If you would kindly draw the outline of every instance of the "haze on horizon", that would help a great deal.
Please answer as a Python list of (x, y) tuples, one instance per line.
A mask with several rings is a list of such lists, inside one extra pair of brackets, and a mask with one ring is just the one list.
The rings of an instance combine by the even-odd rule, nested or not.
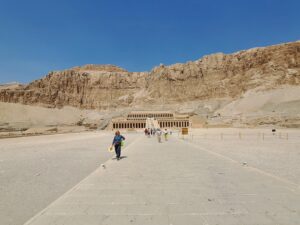
[(170, 64), (198, 59), (205, 55), (218, 52), (229, 53), (245, 49), (270, 45), (299, 40), (300, 36), (300, 15), (297, 11), (300, 7), (300, 2), (296, 0), (288, 0), (283, 2), (279, 0), (232, 0), (226, 1), (176, 0), (172, 1), (162, 0), (143, 1), (133, 0), (122, 1), (118, 0), (104, 1), (88, 0), (84, 2), (77, 0), (46, 1), (30, 0), (26, 1), (10, 0), (2, 0), (0, 8), (0, 83), (5, 83), (13, 81), (28, 82), (41, 77), (53, 70), (59, 70), (86, 64), (111, 64), (119, 66), (131, 71), (148, 71), (159, 63)]

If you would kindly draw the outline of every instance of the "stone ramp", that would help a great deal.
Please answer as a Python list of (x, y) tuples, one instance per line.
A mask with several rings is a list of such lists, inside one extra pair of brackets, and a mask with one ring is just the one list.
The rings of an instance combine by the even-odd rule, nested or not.
[(26, 225), (144, 225), (152, 224), (157, 225), (213, 225), (218, 224), (227, 225), (272, 225), (276, 224), (291, 225), (299, 224), (300, 218), (300, 197), (298, 187), (282, 182), (221, 157), (215, 155), (189, 144), (171, 135), (169, 142), (158, 143), (156, 139), (142, 136), (137, 141), (126, 148), (122, 154), (126, 157), (119, 161), (111, 160), (106, 163), (106, 168), (100, 167), (89, 176), (40, 213), (27, 222)]
[(153, 118), (147, 118), (146, 121), (146, 128), (149, 129), (159, 129), (160, 127), (160, 126), (157, 119)]

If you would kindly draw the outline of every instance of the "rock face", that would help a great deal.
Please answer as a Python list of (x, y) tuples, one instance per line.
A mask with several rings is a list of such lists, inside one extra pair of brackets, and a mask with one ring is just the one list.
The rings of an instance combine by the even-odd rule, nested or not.
[(265, 89), (272, 89), (284, 84), (295, 85), (300, 85), (300, 42), (292, 43), (262, 48), (251, 49), (247, 51), (243, 51), (228, 55), (220, 53), (203, 57), (203, 58), (197, 61), (184, 64), (176, 64), (168, 67), (162, 66), (156, 68), (150, 73), (149, 90), (152, 96), (159, 98), (162, 96), (166, 101), (188, 101), (200, 99), (207, 99), (227, 97), (235, 97), (239, 96), (248, 90), (256, 88)]
[(130, 104), (130, 98), (119, 99), (121, 96), (132, 95), (140, 89), (145, 87), (145, 73), (130, 73), (117, 67), (111, 66), (96, 66), (88, 65), (83, 67), (77, 67), (67, 70), (59, 72), (52, 72), (42, 79), (34, 81), (28, 85), (17, 89), (5, 89), (0, 91), (0, 101), (7, 102), (20, 103), (34, 105), (39, 105), (47, 107), (52, 107), (73, 106), (81, 108), (94, 109), (94, 108), (105, 109), (109, 107), (116, 107), (117, 102), (121, 106)]
[(206, 56), (196, 61), (168, 66), (161, 65), (148, 72), (129, 72), (121, 68), (110, 65), (88, 65), (63, 71), (52, 72), (43, 78), (35, 81), (25, 86), (20, 86), (13, 88), (0, 88), (0, 101), (5, 102), (54, 107), (71, 106), (88, 109), (113, 109), (138, 105), (145, 105), (160, 104), (165, 105), (193, 101), (223, 98), (235, 98), (252, 89), (263, 90), (273, 89), (285, 85), (300, 85), (300, 42), (294, 42), (269, 47), (252, 49), (227, 55), (220, 53)]

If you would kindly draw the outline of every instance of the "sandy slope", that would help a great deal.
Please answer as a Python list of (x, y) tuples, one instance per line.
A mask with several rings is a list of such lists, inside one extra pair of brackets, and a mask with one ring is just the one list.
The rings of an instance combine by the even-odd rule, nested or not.
[(71, 107), (65, 107), (61, 109), (54, 108), (47, 108), (10, 103), (4, 103), (0, 102), (0, 137), (13, 136), (36, 134), (69, 132), (77, 132), (86, 130), (95, 129), (107, 122), (107, 117), (110, 118), (109, 113), (89, 110), (82, 110)]
[(300, 87), (296, 86), (284, 86), (284, 87), (277, 89), (266, 91), (256, 92), (253, 90), (247, 92), (240, 98), (230, 103), (223, 108), (217, 111), (225, 116), (243, 114), (248, 114), (259, 113), (266, 114), (271, 112), (284, 114), (292, 116), (296, 114), (300, 114)]
[(251, 90), (247, 92), (238, 99), (236, 99), (224, 106), (214, 112), (214, 117), (209, 119), (208, 124), (216, 126), (222, 124), (227, 126), (242, 127), (274, 126), (277, 127), (300, 128), (300, 87), (294, 86), (282, 86), (281, 88), (264, 91)]
[(30, 106), (18, 104), (8, 103), (0, 103), (0, 122), (12, 123), (18, 123), (30, 126), (40, 126), (63, 125), (74, 125), (83, 118), (88, 119), (91, 121), (96, 121), (102, 118), (103, 114), (92, 111), (84, 110), (77, 109), (72, 107), (65, 107), (62, 109), (52, 109), (35, 106)]

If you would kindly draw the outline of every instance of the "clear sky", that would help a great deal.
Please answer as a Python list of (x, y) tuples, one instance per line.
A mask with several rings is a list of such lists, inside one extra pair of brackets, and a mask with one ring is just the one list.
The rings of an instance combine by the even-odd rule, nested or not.
[(178, 62), (184, 62), (198, 59), (205, 55), (217, 52), (229, 53), (258, 46), (263, 46), (299, 40), (300, 36), (300, 0), (294, 0), (80, 0), (0, 0), (0, 83), (13, 81), (28, 82), (46, 75), (49, 71), (65, 69), (78, 65), (91, 64), (114, 64), (122, 67), (130, 71), (147, 71), (161, 63), (168, 65)]

